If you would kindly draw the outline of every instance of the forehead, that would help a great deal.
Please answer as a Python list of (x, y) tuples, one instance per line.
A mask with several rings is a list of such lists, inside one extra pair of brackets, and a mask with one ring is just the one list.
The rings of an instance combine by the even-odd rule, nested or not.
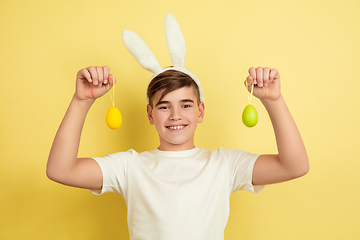
[(161, 98), (162, 94), (165, 90), (161, 90), (156, 93), (154, 97), (153, 104), (155, 105), (160, 101), (177, 102), (181, 101), (185, 99), (190, 99), (194, 101), (195, 102), (197, 102), (196, 91), (196, 89), (192, 86), (189, 87), (187, 86), (180, 88), (170, 92)]

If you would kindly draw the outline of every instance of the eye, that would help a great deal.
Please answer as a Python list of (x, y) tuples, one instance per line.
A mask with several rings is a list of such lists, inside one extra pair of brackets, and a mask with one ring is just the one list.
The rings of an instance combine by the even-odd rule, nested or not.
[(190, 108), (192, 106), (188, 104), (185, 104), (184, 106), (183, 104), (183, 108)]
[(169, 107), (167, 106), (160, 106), (159, 109), (164, 110), (169, 109)]

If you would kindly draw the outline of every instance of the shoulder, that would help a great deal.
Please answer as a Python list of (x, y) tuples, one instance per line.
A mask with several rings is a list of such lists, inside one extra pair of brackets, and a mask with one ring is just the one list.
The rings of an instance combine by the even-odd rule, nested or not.
[(209, 154), (223, 156), (227, 158), (232, 157), (236, 157), (250, 155), (254, 155), (251, 153), (246, 151), (233, 148), (226, 148), (220, 147), (220, 148), (213, 150), (207, 150), (211, 153)]
[(139, 157), (139, 153), (136, 151), (132, 149), (129, 149), (129, 150), (121, 152), (111, 153), (113, 154), (107, 154), (106, 156), (102, 157), (94, 157), (93, 159), (99, 163), (116, 164), (124, 164), (124, 163), (129, 161), (132, 159), (137, 158)]
[(118, 152), (106, 155), (106, 157), (110, 157), (115, 159), (118, 158), (127, 158), (132, 156), (136, 156), (140, 154), (139, 153), (133, 149), (128, 149), (130, 150), (119, 152)]
[(236, 165), (240, 164), (253, 163), (257, 160), (260, 155), (256, 154), (246, 151), (233, 148), (228, 149), (226, 148), (220, 147), (220, 148), (210, 151), (210, 157), (219, 160), (226, 161), (231, 165), (235, 164)]

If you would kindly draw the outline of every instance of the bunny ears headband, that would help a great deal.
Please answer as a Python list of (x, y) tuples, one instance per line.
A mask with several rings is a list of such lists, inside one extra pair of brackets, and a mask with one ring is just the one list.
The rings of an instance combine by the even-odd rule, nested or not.
[(200, 82), (197, 77), (184, 67), (186, 53), (186, 49), (185, 40), (179, 25), (174, 17), (169, 12), (164, 19), (165, 27), (165, 32), (166, 40), (168, 48), (173, 65), (174, 66), (163, 69), (152, 52), (143, 40), (135, 33), (131, 31), (127, 30), (123, 30), (122, 35), (125, 46), (132, 55), (138, 62), (142, 67), (154, 73), (154, 74), (150, 81), (158, 75), (168, 70), (176, 70), (184, 73), (190, 76), (198, 86), (200, 97), (200, 101), (203, 102), (204, 100), (202, 88)]

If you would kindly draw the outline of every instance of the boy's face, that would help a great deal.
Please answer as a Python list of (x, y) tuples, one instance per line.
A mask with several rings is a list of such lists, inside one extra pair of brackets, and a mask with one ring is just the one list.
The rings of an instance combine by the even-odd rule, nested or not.
[(197, 104), (197, 98), (192, 87), (184, 87), (166, 94), (159, 102), (162, 91), (156, 92), (153, 102), (153, 109), (148, 104), (147, 109), (148, 117), (151, 124), (155, 126), (160, 138), (160, 143), (159, 150), (168, 151), (175, 151), (188, 150), (194, 148), (194, 134), (198, 123), (203, 122), (204, 112), (204, 103)]

